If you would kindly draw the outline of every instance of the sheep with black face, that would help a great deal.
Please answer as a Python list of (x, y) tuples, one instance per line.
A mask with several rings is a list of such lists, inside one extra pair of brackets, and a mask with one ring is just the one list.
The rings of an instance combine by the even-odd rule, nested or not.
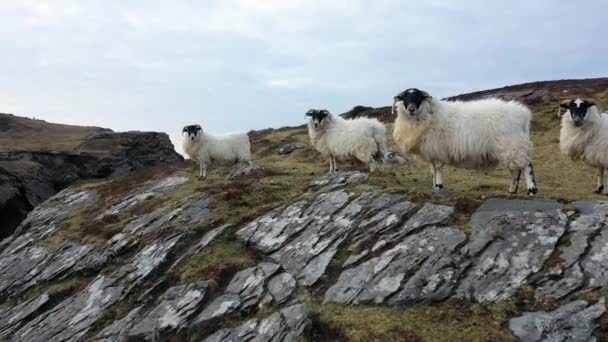
[(529, 195), (534, 195), (537, 191), (533, 169), (530, 157), (531, 148), (530, 133), (530, 110), (522, 104), (513, 101), (509, 102), (497, 99), (485, 99), (467, 102), (435, 100), (427, 92), (414, 88), (410, 88), (394, 96), (393, 109), (397, 114), (393, 135), (394, 140), (404, 154), (414, 154), (430, 164), (434, 189), (443, 189), (442, 171), (443, 165), (451, 165), (455, 167), (488, 171), (495, 168), (501, 163), (510, 170), (512, 178), (508, 191), (516, 194), (521, 174), (524, 170)]
[(208, 165), (213, 162), (229, 162), (233, 163), (244, 162), (253, 165), (250, 147), (250, 142), (248, 136), (243, 133), (233, 134), (220, 137), (214, 136), (204, 132), (200, 125), (188, 125), (183, 128), (183, 150), (191, 159), (199, 163), (199, 178), (206, 178)]
[(605, 171), (608, 167), (608, 116), (600, 114), (598, 108), (592, 100), (584, 100), (578, 98), (574, 100), (565, 100), (561, 103), (558, 112), (558, 116), (561, 116), (562, 109), (566, 111), (562, 117), (560, 135), (560, 149), (563, 154), (568, 156), (573, 160), (581, 160), (593, 167), (597, 168), (597, 182), (596, 193), (602, 193), (606, 186)]
[(370, 171), (374, 171), (379, 164), (383, 164), (387, 155), (386, 144), (385, 129), (384, 125), (375, 119), (365, 118), (359, 118), (350, 120), (346, 120), (339, 116), (334, 116), (327, 110), (323, 109), (319, 110), (315, 109), (311, 109), (306, 114), (309, 119), (308, 126), (308, 130), (312, 145), (329, 161), (329, 173), (337, 171), (337, 167), (336, 160), (357, 159), (369, 166)]

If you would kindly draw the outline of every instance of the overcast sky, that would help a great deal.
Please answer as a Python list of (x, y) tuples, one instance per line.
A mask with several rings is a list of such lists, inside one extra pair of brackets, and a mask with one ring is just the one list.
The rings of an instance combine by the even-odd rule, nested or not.
[(117, 130), (148, 130), (165, 131), (178, 141), (182, 125), (200, 122), (209, 132), (222, 133), (301, 124), (306, 110), (312, 107), (322, 107), (338, 113), (359, 105), (381, 106), (389, 104), (393, 95), (409, 87), (423, 88), (438, 97), (529, 81), (568, 78), (600, 77), (608, 75), (608, 1), (515, 0), (505, 1), (465, 0), (461, 1), (253, 0), (183, 1), (0, 0), (0, 111), (39, 118), (54, 122), (108, 127)]

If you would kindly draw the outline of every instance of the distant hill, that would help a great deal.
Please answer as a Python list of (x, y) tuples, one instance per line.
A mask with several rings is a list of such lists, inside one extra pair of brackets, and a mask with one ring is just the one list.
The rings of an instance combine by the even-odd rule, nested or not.
[[(574, 97), (594, 98), (599, 103), (606, 105), (608, 102), (608, 78), (595, 78), (591, 79), (575, 79), (532, 82), (479, 91), (447, 97), (448, 100), (460, 100), (465, 101), (483, 98), (494, 97), (510, 100), (518, 100), (528, 105), (534, 110), (544, 109), (543, 107), (549, 104), (553, 104), (567, 98)], [(365, 117), (373, 117), (378, 119), (383, 122), (393, 122), (395, 118), (391, 113), (391, 106), (380, 107), (376, 108), (361, 106), (356, 106), (351, 110), (340, 115), (346, 118)], [(432, 89), (424, 89), (427, 90), (432, 92)]]

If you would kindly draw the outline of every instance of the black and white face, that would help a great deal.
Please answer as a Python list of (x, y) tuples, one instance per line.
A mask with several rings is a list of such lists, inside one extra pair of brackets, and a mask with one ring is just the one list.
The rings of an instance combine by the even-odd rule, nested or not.
[(325, 120), (329, 115), (330, 114), (328, 110), (322, 109), (323, 110), (310, 109), (306, 114), (306, 116), (310, 117), (310, 121), (314, 127), (314, 128), (318, 128), (322, 126), (326, 120)]
[(592, 101), (586, 100), (577, 99), (575, 100), (565, 101), (559, 106), (568, 110), (572, 121), (577, 128), (583, 125), (588, 113), (589, 108), (595, 105)]
[(199, 125), (188, 125), (183, 128), (183, 135), (185, 139), (188, 139), (192, 141), (196, 141), (200, 136), (200, 134), (202, 131), (202, 127)]
[(394, 101), (397, 108), (408, 114), (413, 117), (418, 114), (424, 101), (432, 97), (426, 92), (415, 88), (410, 88), (398, 94), (394, 97)]

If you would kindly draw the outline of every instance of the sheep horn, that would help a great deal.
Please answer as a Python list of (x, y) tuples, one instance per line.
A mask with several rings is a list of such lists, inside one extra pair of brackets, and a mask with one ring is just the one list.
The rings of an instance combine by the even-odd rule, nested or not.
[(562, 114), (562, 109), (567, 109), (571, 101), (570, 99), (566, 99), (561, 102), (557, 109), (557, 117), (560, 118), (561, 118)]

